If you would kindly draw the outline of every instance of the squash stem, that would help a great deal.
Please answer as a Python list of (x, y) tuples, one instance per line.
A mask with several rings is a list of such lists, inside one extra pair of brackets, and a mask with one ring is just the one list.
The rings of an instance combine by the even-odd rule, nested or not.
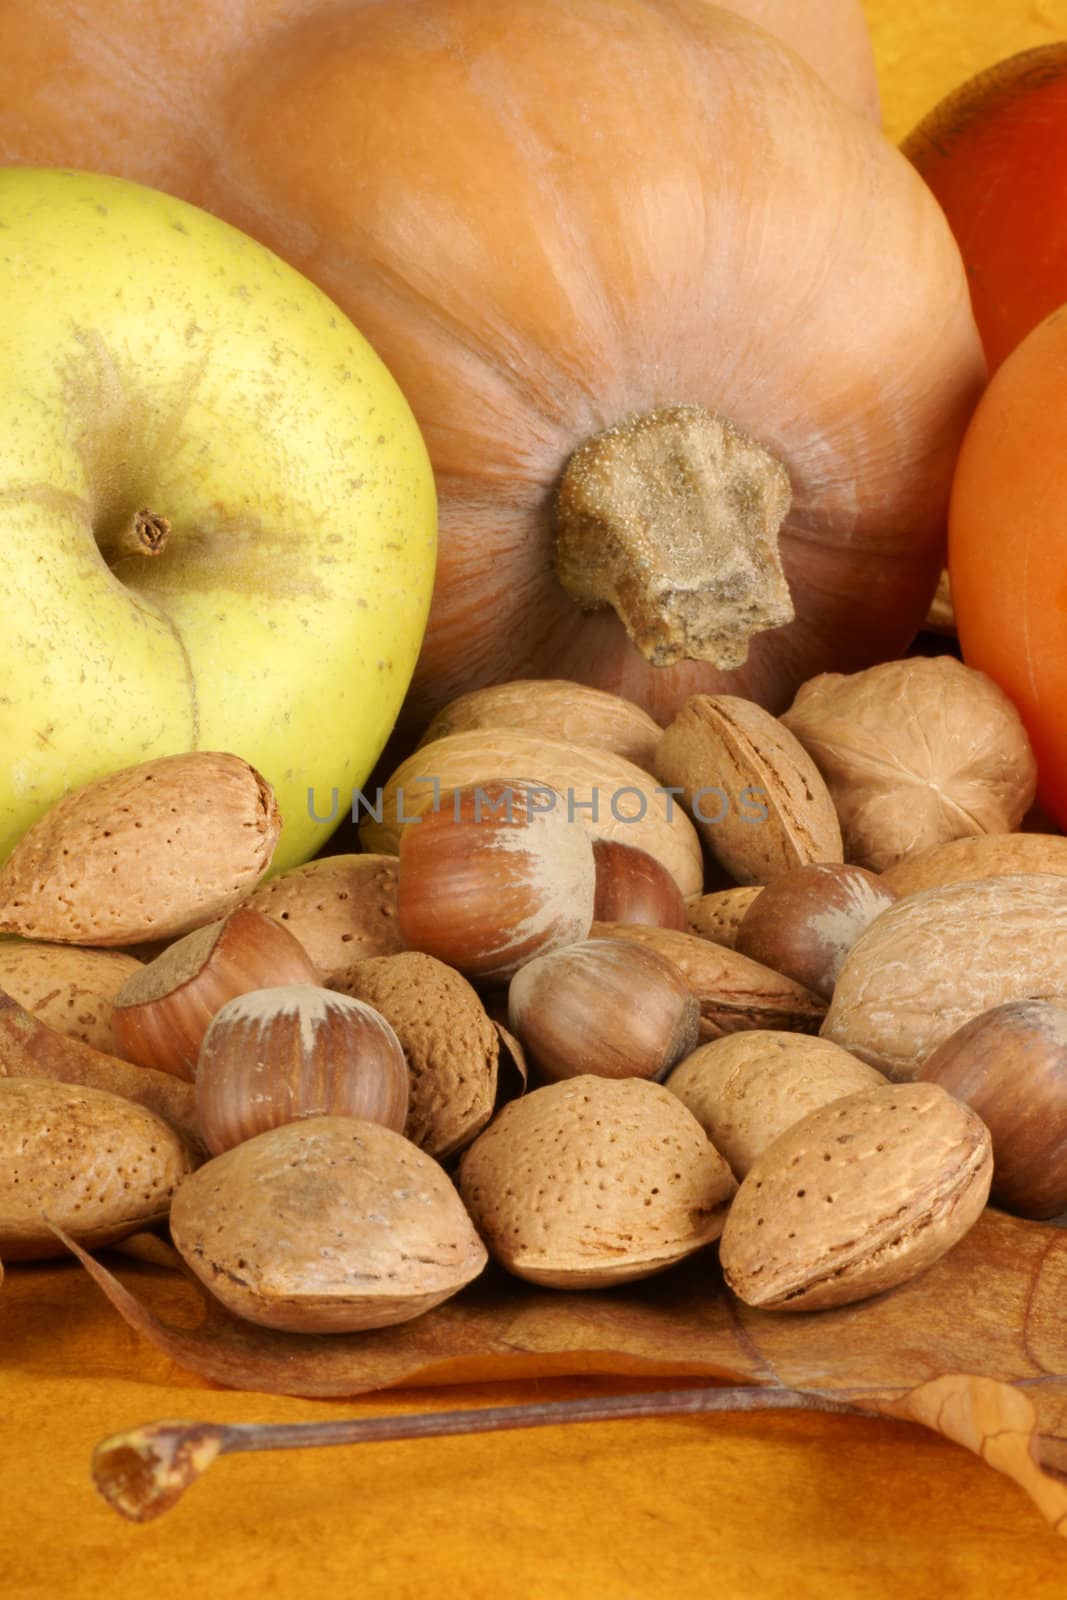
[(560, 482), (556, 505), (556, 575), (566, 591), (584, 610), (612, 605), (636, 647), (652, 664), (667, 665), (684, 659), (707, 660), (726, 670), (743, 665), (753, 635), (793, 620), (794, 611), (778, 547), (778, 531), (789, 509), (791, 494), (786, 469), (755, 440), (698, 404), (661, 407), (626, 420), (589, 439), (572, 456)]

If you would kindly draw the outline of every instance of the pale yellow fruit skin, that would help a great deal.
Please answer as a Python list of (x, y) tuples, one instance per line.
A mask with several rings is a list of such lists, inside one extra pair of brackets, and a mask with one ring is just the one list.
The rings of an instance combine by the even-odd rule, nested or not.
[[(62, 792), (124, 765), (190, 749), (231, 750), (253, 763), (274, 786), (285, 824), (273, 867), (284, 868), (312, 855), (330, 831), (309, 814), (326, 815), (336, 786), (341, 818), (387, 739), (410, 679), (428, 613), (436, 550), (436, 500), (428, 456), (406, 401), (378, 357), (330, 300), (279, 259), (228, 225), (176, 199), (118, 179), (44, 169), (0, 168), (0, 858)], [(162, 555), (119, 557), (110, 571), (97, 544), (143, 506), (169, 518), (173, 529)]]

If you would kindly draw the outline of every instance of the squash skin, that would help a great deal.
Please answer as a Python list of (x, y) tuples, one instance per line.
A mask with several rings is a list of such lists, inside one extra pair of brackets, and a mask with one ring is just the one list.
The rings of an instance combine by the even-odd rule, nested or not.
[(1067, 43), (1060, 42), (1015, 54), (969, 80), (946, 97), (911, 132), (901, 146), (941, 204), (959, 244), (970, 280), (973, 305), (991, 373), (1030, 331), (1067, 299)]
[[(190, 151), (212, 123), (216, 97), (246, 50), (266, 46), (300, 21), (338, 8), (331, 0), (141, 0), (0, 0), (0, 160), (39, 165), (81, 165), (179, 192)], [(860, 0), (723, 0), (722, 6), (770, 32), (797, 53), (850, 107), (878, 123), (880, 114), (873, 47)]]
[(1032, 331), (1002, 363), (979, 404), (961, 450), (952, 493), (949, 548), (950, 577), (962, 651), (967, 664), (987, 673), (1013, 700), (1024, 722), (1038, 762), (1038, 800), (1063, 828), (1067, 828), (1067, 536), (1067, 311), (1061, 307)]
[[(407, 713), (413, 724), (467, 688), (519, 676), (573, 676), (633, 698), (665, 721), (691, 692), (732, 692), (782, 709), (802, 680), (824, 669), (850, 670), (899, 653), (920, 626), (941, 565), (945, 508), (953, 461), (984, 372), (957, 251), (938, 210), (905, 161), (767, 34), (701, 0), (583, 0), (510, 0), (505, 27), (497, 0), (410, 0), (314, 9), (271, 0), (255, 23), (252, 45), (220, 68), (201, 61), (170, 75), (166, 98), (190, 105), (183, 146), (156, 134), (148, 156), (129, 134), (107, 158), (159, 162), (152, 176), (267, 242), (335, 298), (376, 347), (408, 396), (431, 450), (442, 504), (440, 559), (434, 606)], [(755, 639), (745, 666), (727, 673), (701, 663), (653, 669), (635, 652), (612, 612), (580, 613), (551, 572), (551, 499), (563, 465), (584, 438), (631, 414), (672, 402), (700, 402), (738, 423), (787, 464), (795, 499), (781, 542), (798, 618)], [(211, 124), (198, 113), (193, 81), (200, 65), (210, 92)], [(35, 159), (70, 159), (70, 150), (33, 148)]]
[(718, 0), (723, 7), (767, 30), (794, 51), (850, 106), (880, 126), (881, 120), (880, 100), (873, 47), (867, 22), (860, 0), (750, 0)]

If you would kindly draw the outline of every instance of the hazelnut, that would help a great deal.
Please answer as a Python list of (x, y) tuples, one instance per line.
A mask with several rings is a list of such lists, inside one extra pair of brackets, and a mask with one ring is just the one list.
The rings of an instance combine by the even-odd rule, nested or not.
[(738, 927), (734, 946), (739, 952), (787, 976), (825, 998), (829, 998), (846, 955), (872, 921), (898, 899), (894, 891), (882, 884), (877, 875), (857, 866), (828, 863), (799, 867), (768, 884), (745, 912)]
[(597, 921), (660, 926), (684, 931), (688, 925), (685, 900), (673, 876), (661, 862), (646, 851), (614, 840), (596, 839), (593, 846), (596, 871), (596, 891), (594, 916)]
[(213, 1156), (267, 1130), (309, 1117), (344, 1114), (402, 1132), (408, 1112), (408, 1069), (400, 1042), (390, 1024), (372, 1006), (331, 991), (306, 984), (256, 990), (236, 997), (221, 1008), (207, 1030), (200, 1051), (196, 1077), (196, 1110), (203, 1138)]
[(995, 1202), (1023, 1217), (1046, 1220), (1067, 1210), (1067, 1006), (1040, 1000), (1019, 1000), (993, 1007), (964, 1024), (924, 1061), (919, 1079), (937, 1083), (970, 1106), (987, 1125), (992, 1136), (994, 1165), (992, 1191)]
[(245, 992), (286, 984), (319, 984), (319, 974), (298, 939), (278, 921), (250, 907), (240, 907), (226, 918), (212, 922), (167, 946), (154, 960), (133, 972), (115, 995), (111, 1026), (124, 1058), (192, 1081), (203, 1037), (213, 1017), (228, 1000)]
[(405, 828), (401, 838), (398, 889), (399, 926), (407, 947), (436, 957), (471, 978), (508, 979), (523, 963), (537, 955), (587, 936), (592, 923), (595, 894), (595, 865), (591, 835), (582, 823), (569, 818), (563, 797), (541, 784), (490, 782), (444, 792), (436, 810), (427, 811)]
[(554, 1081), (587, 1073), (612, 1078), (660, 1076), (697, 1045), (700, 1014), (698, 999), (675, 963), (648, 946), (609, 937), (584, 940), (527, 962), (510, 981), (507, 1020), (542, 1078)]

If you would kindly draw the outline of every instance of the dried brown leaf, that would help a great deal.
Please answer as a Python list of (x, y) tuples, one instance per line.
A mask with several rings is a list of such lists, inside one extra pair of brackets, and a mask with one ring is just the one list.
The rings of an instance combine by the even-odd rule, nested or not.
[(863, 1305), (782, 1317), (745, 1308), (726, 1292), (710, 1251), (656, 1278), (610, 1291), (563, 1293), (521, 1284), (492, 1269), (462, 1294), (415, 1321), (391, 1328), (350, 1335), (289, 1335), (240, 1322), (190, 1283), (188, 1304), (199, 1321), (183, 1328), (160, 1318), (100, 1263), (66, 1241), (125, 1320), (180, 1366), (225, 1386), (297, 1396), (340, 1397), (401, 1385), (432, 1385), (563, 1374), (691, 1376), (808, 1390), (921, 1423), (970, 1448), (1025, 1489), (1059, 1532), (1067, 1526), (1067, 1387), (1067, 1328), (1061, 1312), (1067, 1285), (1067, 1232), (988, 1211), (958, 1246), (920, 1278)]

